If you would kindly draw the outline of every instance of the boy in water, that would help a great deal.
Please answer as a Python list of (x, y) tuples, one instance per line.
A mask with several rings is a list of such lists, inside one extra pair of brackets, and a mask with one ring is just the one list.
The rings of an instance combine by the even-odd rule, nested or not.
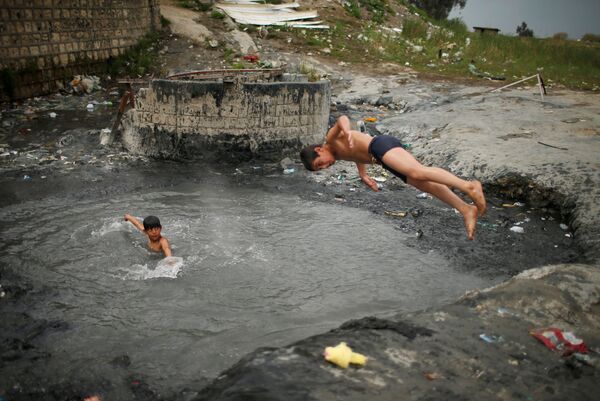
[(151, 250), (157, 252), (164, 252), (165, 257), (172, 256), (172, 254), (168, 240), (160, 235), (162, 227), (159, 219), (155, 216), (149, 216), (144, 219), (142, 224), (138, 219), (128, 214), (125, 214), (124, 219), (132, 223), (134, 226), (147, 235), (149, 240), (148, 245)]
[[(467, 238), (473, 241), (478, 217), (486, 213), (486, 202), (480, 182), (475, 180), (471, 181), (465, 181), (440, 168), (423, 166), (408, 152), (404, 149), (401, 143), (397, 138), (385, 135), (374, 137), (351, 129), (348, 117), (342, 115), (327, 133), (324, 145), (311, 145), (306, 147), (301, 151), (300, 156), (304, 165), (308, 170), (313, 171), (327, 168), (334, 164), (336, 160), (343, 160), (355, 162), (361, 179), (364, 183), (375, 191), (379, 190), (376, 182), (367, 175), (365, 164), (379, 164), (407, 183), (425, 192), (429, 193), (458, 210), (462, 214), (467, 232)], [(467, 204), (449, 188), (456, 188), (468, 195), (473, 201), (475, 205)]]

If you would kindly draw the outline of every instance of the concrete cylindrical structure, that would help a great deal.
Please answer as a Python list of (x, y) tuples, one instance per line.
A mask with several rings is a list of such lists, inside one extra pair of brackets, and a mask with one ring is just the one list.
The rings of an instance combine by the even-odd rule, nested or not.
[(136, 96), (135, 108), (128, 112), (123, 120), (122, 142), (131, 152), (166, 158), (198, 158), (217, 157), (222, 160), (236, 160), (253, 158), (268, 159), (277, 159), (283, 154), (288, 154), (307, 144), (322, 142), (328, 126), (330, 99), (330, 87), (328, 81), (312, 82), (245, 82), (238, 80), (228, 83), (218, 82), (171, 80), (153, 80), (148, 88), (141, 89)]

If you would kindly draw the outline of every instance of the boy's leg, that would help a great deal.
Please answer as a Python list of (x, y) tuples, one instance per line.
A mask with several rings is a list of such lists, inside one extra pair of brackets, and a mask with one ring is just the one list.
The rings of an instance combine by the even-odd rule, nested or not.
[(473, 241), (475, 232), (477, 219), (478, 210), (476, 206), (467, 204), (451, 190), (445, 185), (427, 181), (414, 180), (413, 178), (408, 178), (407, 183), (425, 192), (427, 192), (458, 210), (463, 216), (468, 239)]
[(480, 216), (486, 212), (486, 203), (481, 184), (479, 181), (466, 181), (441, 168), (424, 166), (420, 163), (408, 152), (401, 148), (394, 148), (386, 152), (382, 160), (387, 166), (417, 181), (428, 181), (445, 185), (452, 188), (456, 188), (468, 195), (473, 201), (477, 207)]

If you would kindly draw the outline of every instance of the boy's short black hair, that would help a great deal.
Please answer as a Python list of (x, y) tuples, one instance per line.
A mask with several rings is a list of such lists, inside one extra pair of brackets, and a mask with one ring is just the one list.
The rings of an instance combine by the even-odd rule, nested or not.
[(300, 153), (300, 157), (305, 168), (310, 171), (314, 171), (313, 163), (316, 158), (318, 158), (318, 153), (314, 150), (321, 145), (315, 144), (311, 145), (305, 147)]
[(155, 216), (147, 216), (143, 221), (143, 225), (145, 230), (148, 230), (154, 228), (162, 228), (159, 218)]

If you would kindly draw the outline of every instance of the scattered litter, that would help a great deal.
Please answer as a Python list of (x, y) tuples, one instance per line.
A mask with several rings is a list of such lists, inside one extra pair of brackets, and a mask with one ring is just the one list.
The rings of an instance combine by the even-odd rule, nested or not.
[(94, 111), (94, 104), (90, 103), (88, 103), (87, 108), (86, 106), (87, 111), (92, 112), (90, 111)]
[(566, 233), (565, 236), (566, 237), (571, 238), (572, 235), (570, 233)]
[(560, 227), (562, 230), (567, 230), (569, 228), (566, 224), (562, 223), (561, 222)]
[(477, 224), (484, 228), (491, 229), (489, 230), (494, 230), (494, 231), (498, 228), (498, 224), (490, 223), (479, 221), (478, 220)]
[(375, 117), (367, 117), (362, 120), (365, 122), (373, 123), (377, 121), (377, 118)]
[(524, 233), (524, 228), (519, 226), (514, 226), (510, 228), (510, 231), (517, 233)]
[(358, 129), (360, 132), (365, 133), (366, 133), (366, 127), (364, 121), (359, 120), (357, 123)]
[(510, 359), (509, 358), (508, 363), (513, 366), (518, 366), (519, 364), (520, 363), (516, 360), (514, 359)]
[(419, 199), (427, 199), (429, 198), (429, 194), (425, 192), (423, 192), (418, 194), (415, 196)]
[(413, 218), (417, 218), (421, 216), (423, 213), (424, 212), (420, 209), (416, 208), (411, 208), (409, 211), (411, 215)]
[(493, 80), (505, 80), (505, 76), (495, 76), (487, 72), (480, 71), (472, 62), (468, 66), (469, 71), (474, 75), (479, 77), (488, 79)]
[(506, 308), (501, 307), (497, 309), (498, 314), (503, 317), (508, 316), (518, 316), (518, 314), (511, 310), (507, 308)]
[(479, 337), (484, 341), (488, 343), (493, 343), (502, 342), (503, 340), (502, 336), (488, 335), (484, 333), (482, 334), (480, 334)]
[(296, 168), (294, 167), (288, 167), (283, 170), (283, 174), (287, 174), (286, 175), (295, 173), (296, 172)]
[(422, 238), (423, 234), (423, 231), (420, 229), (418, 229), (415, 235), (417, 239), (418, 239)]
[(76, 75), (70, 84), (74, 92), (79, 94), (84, 92), (89, 94), (93, 91), (102, 89), (100, 85), (100, 78), (96, 76), (86, 76)]
[(350, 363), (359, 365), (364, 366), (367, 360), (367, 357), (361, 354), (353, 352), (351, 348), (347, 346), (346, 342), (342, 342), (334, 347), (326, 347), (323, 354), (326, 360), (342, 368), (347, 368)]
[(388, 180), (384, 177), (373, 177), (373, 180), (379, 183), (383, 183), (387, 181)]
[(335, 195), (334, 199), (339, 202), (345, 202), (345, 199), (343, 195)]
[(565, 148), (552, 145), (542, 142), (538, 141), (539, 144), (549, 147), (561, 150), (568, 150), (568, 148)]
[(571, 332), (564, 332), (560, 329), (551, 327), (551, 328), (540, 329), (529, 331), (532, 336), (540, 341), (550, 349), (560, 352), (562, 356), (568, 356), (575, 352), (578, 353), (585, 354), (589, 352), (587, 347), (583, 340), (578, 338)]
[(259, 57), (258, 55), (250, 54), (248, 55), (244, 55), (242, 58), (246, 61), (253, 63), (255, 63), (259, 61)]
[(55, 118), (57, 117), (57, 113), (53, 112), (51, 112), (50, 114), (49, 112), (49, 117), (54, 119)]
[(562, 122), (567, 123), (576, 123), (580, 121), (582, 121), (578, 118), (571, 118), (567, 119), (561, 120)]
[(401, 218), (405, 217), (407, 214), (407, 212), (405, 211), (384, 211), (385, 214), (389, 216)]
[(28, 175), (24, 175), (23, 178), (24, 181), (27, 181), (32, 179), (32, 177)]
[(425, 372), (424, 375), (426, 379), (431, 381), (443, 378), (439, 373), (433, 372)]

